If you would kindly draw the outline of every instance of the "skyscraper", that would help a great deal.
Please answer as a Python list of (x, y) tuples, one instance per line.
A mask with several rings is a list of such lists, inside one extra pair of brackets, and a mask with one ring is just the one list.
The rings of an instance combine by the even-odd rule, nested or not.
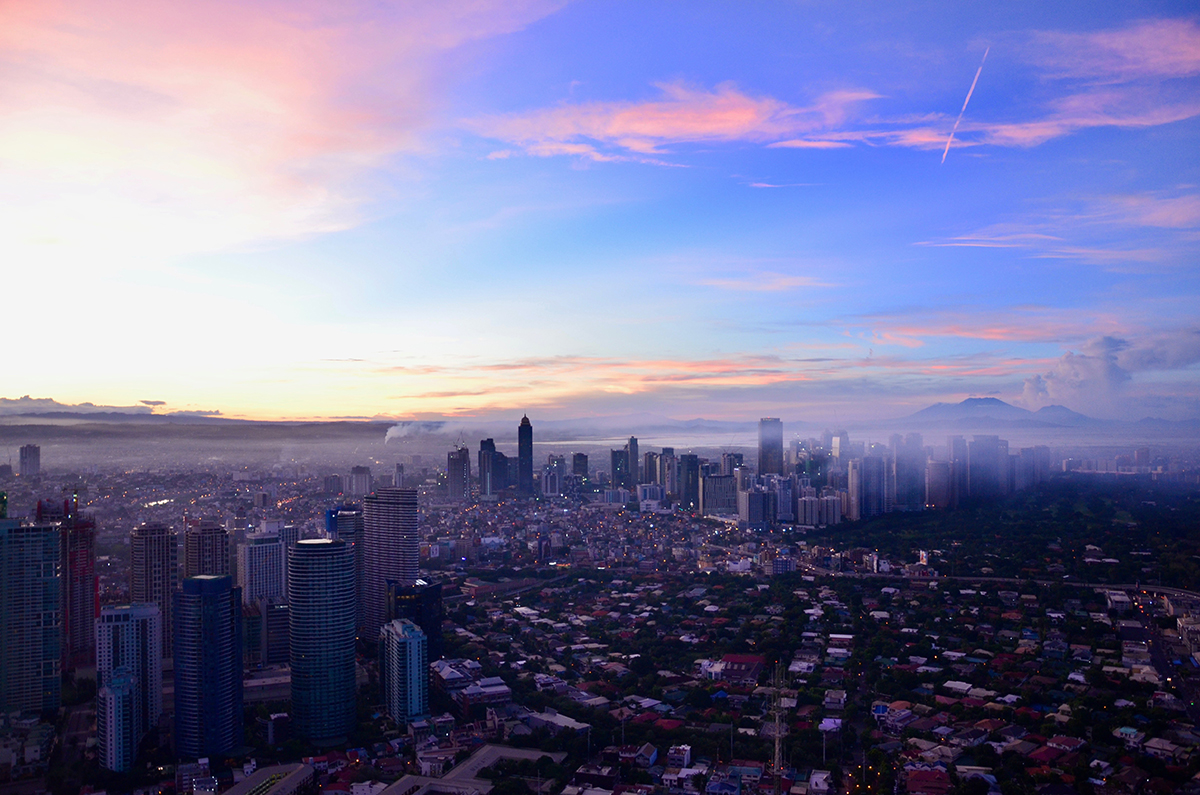
[(344, 740), (354, 728), (356, 716), (355, 695), (355, 639), (354, 566), (353, 549), (343, 541), (327, 539), (309, 539), (298, 542), (290, 553), (288, 593), (290, 608), (289, 630), (291, 670), (292, 729), (297, 736), (318, 744), (335, 744)]
[(130, 594), (132, 602), (153, 602), (159, 606), (162, 624), (162, 657), (171, 656), (173, 647), (173, 594), (178, 583), (177, 546), (176, 535), (167, 525), (159, 523), (145, 523), (135, 528), (130, 535), (131, 559), (131, 589)]
[(380, 678), (384, 701), (389, 715), (401, 726), (428, 717), (429, 712), (428, 695), (428, 681), (429, 673), (425, 634), (414, 622), (402, 619), (397, 619), (383, 626), (379, 640), (379, 656)]
[(412, 489), (394, 489), (381, 489), (364, 500), (365, 579), (363, 590), (365, 598), (363, 639), (376, 638), (386, 618), (386, 589), (388, 580), (410, 585), (418, 579), (419, 547), (417, 490)]
[(230, 576), (202, 575), (182, 580), (180, 591), (174, 593), (174, 670), (175, 744), (177, 756), (191, 759), (209, 756), (222, 756), (244, 743), (242, 672), (242, 607), (240, 589), (234, 586)]
[[(103, 709), (110, 713), (106, 730), (99, 733), (101, 759), (132, 759), (141, 740), (155, 724), (162, 711), (162, 634), (161, 611), (156, 603), (135, 603), (130, 605), (104, 607), (95, 623), (97, 643), (97, 684), (100, 689), (110, 688), (110, 701)], [(114, 771), (129, 768), (109, 767)], [(132, 699), (132, 704), (125, 703), (127, 697)]]
[(61, 651), (62, 643), (59, 527), (54, 524), (22, 525), (18, 520), (0, 519), (0, 665), (0, 714), (17, 711), (50, 712), (59, 709), (61, 692)]
[(783, 428), (781, 420), (776, 418), (761, 418), (759, 425), (759, 448), (758, 475), (777, 474), (784, 475), (783, 436)]
[(526, 414), (522, 419), (518, 428), (518, 493), (523, 496), (530, 496), (534, 495), (533, 476), (533, 428)]
[(369, 467), (363, 466), (352, 467), (346, 483), (346, 488), (349, 494), (355, 497), (362, 497), (372, 492), (374, 486), (373, 476)]
[(680, 501), (684, 510), (696, 512), (700, 506), (700, 474), (699, 457), (694, 454), (684, 454), (679, 456), (678, 475)]
[(630, 489), (629, 453), (627, 448), (620, 450), (610, 450), (611, 484), (613, 489), (620, 488)]
[(31, 478), (39, 476), (41, 467), (40, 462), (40, 446), (33, 444), (27, 444), (19, 448), (19, 475), (24, 478), (26, 477)]
[(99, 763), (102, 768), (116, 772), (125, 772), (130, 770), (136, 757), (140, 733), (140, 726), (145, 722), (138, 696), (139, 680), (129, 669), (122, 667), (111, 673), (98, 688), (96, 704), (97, 738)]
[(577, 452), (572, 455), (572, 474), (579, 476), (586, 480), (590, 479), (589, 462), (587, 454)]
[(229, 535), (225, 528), (216, 521), (205, 519), (199, 520), (188, 520), (184, 535), (184, 577), (194, 577), (202, 575), (229, 575), (231, 562)]
[(71, 672), (95, 665), (96, 657), (95, 621), (98, 614), (97, 585), (95, 570), (95, 550), (96, 528), (94, 519), (80, 511), (77, 493), (71, 493), (61, 502), (39, 501), (37, 507), (37, 520), (39, 524), (58, 523), (60, 539), (61, 596), (63, 636), (63, 672)]
[(281, 600), (285, 592), (284, 568), (283, 564), (284, 550), (278, 534), (265, 532), (248, 535), (246, 543), (238, 548), (238, 583), (241, 587), (244, 604), (252, 604), (264, 599)]
[(388, 582), (388, 610), (386, 618), (388, 623), (398, 619), (407, 619), (417, 624), (425, 634), (429, 661), (441, 659), (444, 655), (444, 643), (442, 633), (442, 625), (444, 616), (442, 586), (440, 582), (430, 583), (420, 579), (410, 585), (403, 585), (393, 582)]
[(470, 496), (470, 454), (468, 449), (464, 446), (455, 449), (447, 454), (447, 495), (450, 500), (464, 500)]
[(642, 481), (640, 469), (640, 458), (638, 441), (635, 436), (631, 436), (625, 447), (628, 461), (628, 488), (634, 490)]
[(364, 594), (365, 572), (365, 555), (364, 516), (361, 507), (354, 505), (342, 505), (326, 510), (326, 531), (330, 538), (344, 541), (353, 547), (355, 563), (356, 628), (362, 626), (364, 622), (366, 600)]

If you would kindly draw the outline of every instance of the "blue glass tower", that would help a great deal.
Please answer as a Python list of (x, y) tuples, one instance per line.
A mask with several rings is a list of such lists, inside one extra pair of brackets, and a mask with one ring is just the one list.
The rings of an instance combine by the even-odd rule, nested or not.
[(294, 734), (315, 744), (336, 744), (345, 740), (355, 726), (355, 661), (356, 617), (354, 548), (342, 540), (309, 539), (300, 541), (291, 549), (289, 558), (290, 646), (292, 707), (291, 726)]
[(175, 740), (177, 755), (182, 758), (195, 758), (225, 754), (244, 745), (243, 725), (241, 589), (233, 586), (231, 576), (202, 575), (182, 580), (182, 589), (174, 594), (173, 605), (175, 628), (174, 668)]

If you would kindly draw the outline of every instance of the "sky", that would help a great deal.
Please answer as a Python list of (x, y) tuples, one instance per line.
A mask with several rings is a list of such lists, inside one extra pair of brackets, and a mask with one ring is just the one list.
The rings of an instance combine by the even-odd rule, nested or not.
[(45, 401), (270, 419), (357, 417), (591, 417), (641, 413), (678, 418), (832, 421), (905, 415), (933, 403), (989, 395), (1032, 410), (1056, 403), (1098, 418), (1200, 418), (1200, 16), (1192, 3), (1013, 3), (621, 2), (542, 0), (407, 2), (8, 0), (0, 4), (0, 268), (8, 343), (0, 393), (10, 407)]

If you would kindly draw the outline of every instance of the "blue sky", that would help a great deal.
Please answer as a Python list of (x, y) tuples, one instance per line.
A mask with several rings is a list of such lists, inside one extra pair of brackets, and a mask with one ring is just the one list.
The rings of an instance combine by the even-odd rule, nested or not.
[[(0, 200), (10, 296), (45, 296), (7, 302), (11, 328), (28, 329), (11, 358), (6, 393), (121, 406), (163, 400), (162, 410), (213, 410), (244, 417), (594, 415), (646, 412), (677, 417), (821, 419), (903, 415), (935, 401), (990, 394), (1030, 408), (1057, 403), (1100, 417), (1200, 417), (1200, 173), (1200, 22), (1189, 4), (931, 4), (480, 2), (457, 4), (214, 3), (199, 9), (180, 4), (16, 2), (0, 12)], [(980, 75), (943, 163), (946, 142), (978, 69)]]

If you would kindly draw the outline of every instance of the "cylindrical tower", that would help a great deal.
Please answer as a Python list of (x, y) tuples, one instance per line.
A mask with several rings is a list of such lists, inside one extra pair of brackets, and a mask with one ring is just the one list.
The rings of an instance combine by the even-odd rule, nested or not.
[(294, 544), (289, 553), (288, 580), (292, 707), (291, 724), (295, 735), (317, 744), (336, 744), (345, 740), (354, 728), (356, 717), (355, 692), (355, 661), (356, 617), (353, 547), (341, 540), (306, 539)]

